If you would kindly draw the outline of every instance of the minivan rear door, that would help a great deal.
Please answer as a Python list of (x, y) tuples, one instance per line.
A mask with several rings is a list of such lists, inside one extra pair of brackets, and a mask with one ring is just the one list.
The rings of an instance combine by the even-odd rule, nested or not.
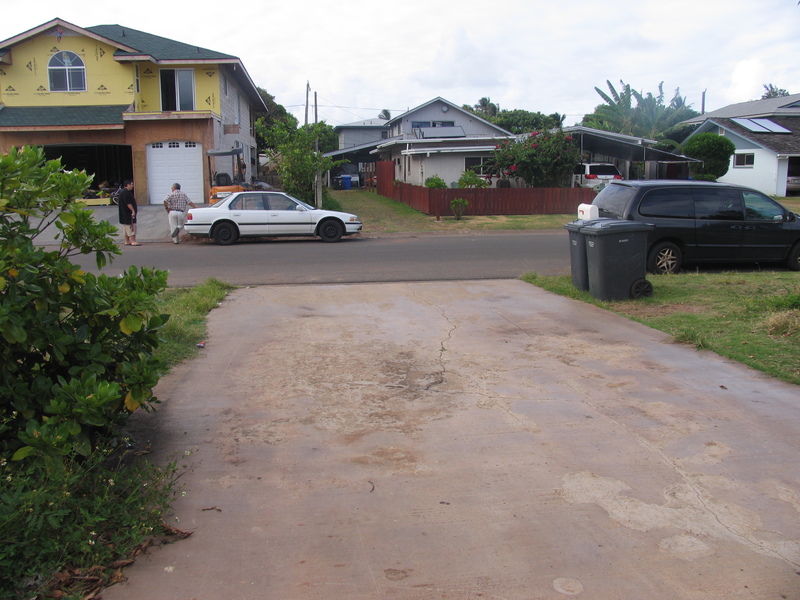
[(738, 190), (728, 188), (694, 187), (692, 191), (695, 203), (695, 223), (696, 245), (695, 258), (699, 260), (734, 260), (742, 258), (741, 248), (744, 232), (744, 215), (741, 196)]

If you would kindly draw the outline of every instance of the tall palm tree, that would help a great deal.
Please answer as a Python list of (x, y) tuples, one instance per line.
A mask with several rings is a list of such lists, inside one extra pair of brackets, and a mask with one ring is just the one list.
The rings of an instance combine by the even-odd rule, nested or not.
[(378, 115), (378, 118), (382, 120), (391, 120), (391, 115), (389, 109), (382, 109)]
[(482, 97), (474, 107), (474, 111), (479, 115), (485, 117), (493, 117), (497, 116), (498, 108), (496, 104), (492, 103), (489, 97)]
[(607, 82), (610, 95), (595, 87), (596, 91), (606, 103), (597, 107), (592, 115), (587, 115), (584, 120), (584, 125), (603, 130), (612, 131), (629, 135), (633, 135), (634, 117), (633, 96), (631, 86), (621, 81), (622, 89), (618, 92), (609, 80)]

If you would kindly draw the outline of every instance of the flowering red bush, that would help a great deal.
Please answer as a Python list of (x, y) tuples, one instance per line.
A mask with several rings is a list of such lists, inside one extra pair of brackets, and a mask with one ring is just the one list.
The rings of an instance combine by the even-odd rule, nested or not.
[(555, 131), (538, 131), (523, 139), (505, 142), (496, 147), (493, 165), (493, 172), (498, 175), (511, 175), (522, 178), (527, 185), (534, 187), (569, 187), (574, 166), (580, 162), (580, 151), (572, 138), (559, 129)]

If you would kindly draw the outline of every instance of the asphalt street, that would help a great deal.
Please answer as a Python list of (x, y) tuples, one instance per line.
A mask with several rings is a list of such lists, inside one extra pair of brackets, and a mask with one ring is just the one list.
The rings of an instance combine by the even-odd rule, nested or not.
[[(231, 246), (220, 246), (209, 240), (184, 236), (180, 245), (171, 243), (167, 219), (163, 206), (140, 207), (137, 238), (143, 245), (139, 247), (121, 246), (122, 254), (101, 271), (113, 277), (133, 266), (155, 267), (170, 272), (169, 281), (170, 286), (190, 286), (212, 277), (237, 285), (245, 285), (425, 281), (514, 278), (529, 272), (551, 275), (568, 273), (570, 269), (568, 239), (566, 230), (455, 234), (370, 234), (367, 223), (365, 233), (345, 238), (338, 243), (326, 244), (318, 239), (302, 238), (267, 238), (241, 241)], [(117, 207), (96, 207), (96, 217), (117, 224)], [(93, 257), (89, 255), (75, 259), (85, 270), (98, 273)], [(42, 243), (54, 243), (54, 239), (45, 237)]]

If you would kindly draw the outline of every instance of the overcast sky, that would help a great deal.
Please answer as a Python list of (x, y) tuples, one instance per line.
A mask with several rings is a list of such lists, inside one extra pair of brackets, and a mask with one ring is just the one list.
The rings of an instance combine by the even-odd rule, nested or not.
[(265, 89), (300, 120), (304, 120), (307, 81), (317, 95), (319, 119), (335, 125), (376, 117), (384, 107), (394, 116), (440, 96), (458, 105), (473, 104), (486, 95), (501, 108), (567, 114), (565, 124), (572, 125), (602, 102), (594, 87), (607, 91), (607, 79), (618, 89), (620, 80), (645, 93), (656, 93), (661, 81), (668, 101), (677, 89), (698, 112), (706, 90), (705, 111), (761, 97), (766, 83), (800, 94), (800, 7), (797, 0), (559, 0), (451, 1), (415, 0), (387, 3), (365, 0), (312, 1), (304, 0), (258, 0), (254, 2), (138, 0), (134, 2), (71, 2), (6, 0), (0, 25), (1, 41), (58, 17), (81, 27), (105, 24), (118, 24), (239, 57), (256, 85)]

